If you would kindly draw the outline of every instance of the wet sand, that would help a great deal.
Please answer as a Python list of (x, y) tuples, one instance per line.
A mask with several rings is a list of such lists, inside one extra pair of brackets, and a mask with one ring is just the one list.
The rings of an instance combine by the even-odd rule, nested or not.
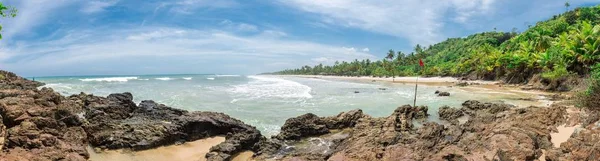
[[(489, 95), (490, 99), (495, 98), (498, 100), (504, 100), (506, 103), (515, 105), (521, 108), (532, 106), (548, 106), (554, 103), (556, 101), (551, 101), (546, 96), (551, 95), (556, 93), (547, 92), (536, 90), (521, 90), (519, 86), (509, 85), (499, 85), (500, 81), (484, 81), (480, 80), (472, 81), (461, 81), (453, 77), (419, 77), (419, 85), (434, 86), (446, 88), (446, 91), (453, 93), (457, 92), (461, 93), (465, 92)], [(329, 80), (337, 80), (356, 81), (369, 83), (374, 81), (377, 82), (397, 83), (408, 84), (414, 84), (416, 80), (416, 77), (399, 77), (393, 78), (361, 77), (329, 76), (313, 75), (276, 75), (279, 77), (292, 77), (309, 78)], [(455, 86), (459, 82), (466, 82), (476, 84), (463, 87)]]
[(88, 146), (88, 152), (90, 152), (90, 161), (206, 161), (205, 156), (209, 151), (211, 147), (225, 141), (225, 137), (212, 137), (210, 138), (202, 139), (190, 142), (185, 143), (180, 145), (174, 145), (161, 147), (153, 149), (146, 150), (133, 152), (131, 151), (117, 150), (113, 150), (97, 152), (92, 148)]
[(244, 151), (239, 153), (234, 156), (233, 155), (232, 161), (253, 161), (252, 155), (253, 157), (254, 153), (251, 151)]
[(579, 125), (568, 127), (566, 125), (562, 125), (557, 127), (558, 131), (557, 133), (551, 133), (551, 142), (553, 143), (554, 147), (560, 147), (560, 144), (567, 141), (573, 133), (574, 132), (576, 128), (580, 127), (580, 125)]

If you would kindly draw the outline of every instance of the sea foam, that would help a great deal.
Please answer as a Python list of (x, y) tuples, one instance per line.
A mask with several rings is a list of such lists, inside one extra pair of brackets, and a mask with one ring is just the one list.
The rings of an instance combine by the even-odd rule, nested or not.
[(214, 80), (216, 78), (208, 77), (210, 78), (205, 78), (208, 80)]
[(139, 78), (137, 77), (107, 77), (103, 78), (92, 78), (78, 79), (81, 81), (88, 82), (92, 81), (105, 82), (127, 82), (129, 80), (135, 80)]
[(181, 79), (188, 80), (192, 80), (192, 77), (184, 77)]
[(163, 77), (159, 78), (155, 78), (156, 80), (160, 80), (165, 81), (172, 80), (172, 78), (168, 77)]
[(241, 85), (237, 85), (233, 87), (232, 92), (238, 94), (242, 95), (242, 98), (258, 99), (261, 98), (285, 98), (306, 99), (314, 97), (310, 93), (312, 89), (310, 87), (297, 82), (280, 78), (260, 76), (246, 76), (251, 79), (253, 79), (249, 82)]

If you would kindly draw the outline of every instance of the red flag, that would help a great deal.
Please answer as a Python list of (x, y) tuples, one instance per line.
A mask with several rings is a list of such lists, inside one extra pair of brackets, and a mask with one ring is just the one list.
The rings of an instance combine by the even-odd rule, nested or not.
[(419, 64), (422, 68), (424, 65), (424, 64), (422, 60), (423, 59), (419, 59)]

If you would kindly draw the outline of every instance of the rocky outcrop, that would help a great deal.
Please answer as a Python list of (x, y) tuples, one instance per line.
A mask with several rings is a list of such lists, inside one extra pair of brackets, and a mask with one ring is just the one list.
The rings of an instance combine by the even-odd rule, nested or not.
[(81, 111), (82, 102), (78, 100), (70, 99), (65, 98), (48, 88), (37, 89), (42, 83), (27, 80), (17, 76), (11, 72), (0, 71), (0, 116), (2, 119), (0, 127), (0, 146), (3, 150), (0, 153), (0, 160), (29, 160), (33, 159), (40, 160), (87, 160), (89, 155), (85, 148), (87, 145), (87, 136), (84, 130), (81, 126), (81, 122), (76, 114)]
[(85, 125), (86, 132), (88, 132), (90, 144), (95, 147), (109, 149), (115, 149), (130, 148), (134, 150), (142, 150), (167, 145), (200, 139), (218, 135), (226, 136), (226, 141), (212, 148), (208, 158), (215, 160), (227, 160), (234, 154), (243, 150), (251, 150), (256, 149), (255, 145), (262, 137), (260, 133), (257, 129), (227, 115), (221, 113), (209, 112), (190, 112), (165, 106), (149, 100), (143, 101), (137, 106), (136, 106), (130, 93), (121, 93), (119, 94), (111, 94), (106, 98), (89, 95), (80, 95), (76, 97), (83, 98), (85, 105), (85, 117), (89, 123)]
[(317, 115), (310, 113), (306, 114), (293, 118), (288, 119), (282, 127), (280, 133), (273, 137), (280, 140), (297, 140), (301, 138), (313, 136), (326, 134), (330, 132), (330, 130), (337, 129), (341, 129), (345, 128), (354, 127), (357, 121), (365, 116), (362, 112), (362, 110), (352, 110), (352, 111), (341, 113), (336, 116), (330, 117), (318, 117)]
[[(594, 132), (590, 130), (589, 134), (581, 133), (580, 140), (569, 140), (573, 143), (563, 143), (564, 150), (556, 150), (550, 141), (550, 135), (556, 127), (565, 121), (566, 113), (565, 107), (555, 106), (545, 108), (533, 107), (522, 109), (513, 108), (509, 105), (498, 103), (483, 103), (476, 101), (466, 101), (461, 109), (444, 107), (440, 115), (444, 118), (457, 118), (464, 114), (469, 114), (469, 119), (466, 123), (459, 125), (455, 124), (443, 125), (437, 123), (427, 122), (419, 127), (415, 127), (412, 120), (423, 115), (416, 112), (422, 109), (406, 105), (398, 108), (390, 116), (382, 118), (375, 118), (364, 116), (355, 123), (354, 127), (349, 128), (347, 137), (333, 143), (330, 153), (309, 153), (300, 149), (288, 149), (288, 151), (277, 150), (281, 160), (399, 160), (535, 160), (542, 156), (542, 151), (558, 153), (563, 152), (550, 157), (570, 160), (582, 159), (570, 154), (570, 152), (582, 151), (580, 156), (593, 154), (580, 149), (576, 144), (586, 144), (585, 150), (597, 151), (594, 145), (587, 145), (584, 140), (595, 141), (591, 136)], [(316, 134), (309, 137), (303, 136), (294, 139), (306, 140), (322, 139), (332, 134), (320, 135)], [(301, 141), (297, 144), (287, 144), (294, 147), (305, 142)], [(264, 156), (270, 156), (262, 153), (259, 157)]]
[(143, 101), (137, 106), (133, 101), (132, 93), (122, 93), (114, 94), (104, 97), (82, 94), (65, 97), (48, 88), (37, 89), (42, 83), (27, 80), (8, 72), (0, 71), (0, 119), (0, 149), (0, 160), (87, 160), (90, 154), (85, 150), (88, 145), (103, 149), (124, 149), (141, 150), (190, 141), (213, 136), (225, 136), (226, 140), (220, 144), (211, 148), (211, 152), (207, 154), (208, 160), (230, 160), (231, 156), (243, 150), (258, 150), (258, 142), (265, 139), (256, 128), (221, 113), (209, 112), (190, 112), (165, 106), (151, 101)]
[(442, 119), (449, 121), (451, 121), (463, 116), (464, 116), (464, 114), (462, 110), (454, 108), (447, 106), (443, 106), (439, 108), (438, 113), (439, 117)]

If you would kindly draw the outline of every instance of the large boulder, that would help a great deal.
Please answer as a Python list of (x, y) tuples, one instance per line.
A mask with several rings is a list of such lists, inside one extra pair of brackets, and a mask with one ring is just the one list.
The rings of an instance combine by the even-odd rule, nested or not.
[(288, 119), (281, 128), (280, 132), (275, 138), (282, 140), (297, 140), (303, 137), (319, 135), (325, 134), (329, 132), (325, 121), (314, 114), (308, 113), (294, 118)]

